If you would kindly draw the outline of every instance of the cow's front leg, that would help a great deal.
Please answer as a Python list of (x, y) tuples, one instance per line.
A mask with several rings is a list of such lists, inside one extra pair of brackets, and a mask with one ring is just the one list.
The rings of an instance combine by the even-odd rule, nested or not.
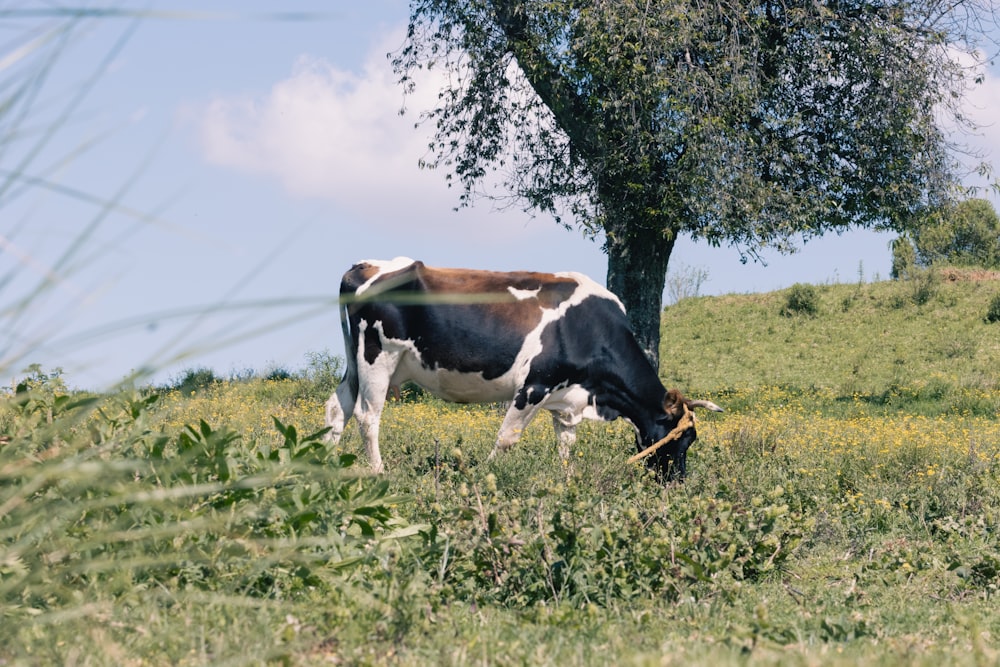
[(519, 408), (512, 402), (506, 414), (497, 437), (495, 445), (487, 460), (492, 460), (496, 455), (509, 449), (519, 440), (523, 432), (535, 415), (538, 409), (537, 405), (527, 405), (523, 408)]
[(363, 416), (359, 414), (358, 418), (359, 430), (363, 438), (366, 450), (366, 454), (372, 471), (377, 474), (384, 472), (385, 469), (380, 452), (378, 440), (379, 436), (381, 408), (377, 411), (371, 412), (366, 412)]

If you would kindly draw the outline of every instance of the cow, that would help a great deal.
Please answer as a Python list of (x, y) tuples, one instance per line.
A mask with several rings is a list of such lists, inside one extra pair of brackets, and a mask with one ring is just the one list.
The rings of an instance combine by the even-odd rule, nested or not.
[(540, 408), (551, 412), (561, 458), (567, 460), (576, 438), (575, 427), (584, 419), (610, 421), (621, 417), (634, 427), (639, 455), (665, 479), (684, 479), (687, 450), (696, 437), (693, 408), (723, 411), (711, 401), (686, 399), (677, 389), (666, 390), (632, 333), (621, 301), (612, 293), (581, 273), (495, 272), (480, 270), (430, 267), (404, 256), (389, 260), (367, 260), (354, 264), (342, 277), (339, 305), (347, 360), (345, 376), (326, 404), (327, 440), (337, 443), (352, 415), (356, 417), (371, 468), (376, 473), (385, 470), (379, 447), (380, 418), (388, 391), (409, 380), (444, 400), (461, 403), (510, 402), (489, 459), (513, 446)]

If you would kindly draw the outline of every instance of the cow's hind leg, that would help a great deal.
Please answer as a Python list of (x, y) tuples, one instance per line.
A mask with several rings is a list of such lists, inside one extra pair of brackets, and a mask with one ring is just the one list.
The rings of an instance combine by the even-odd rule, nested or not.
[(361, 435), (364, 441), (368, 459), (373, 472), (378, 473), (385, 472), (379, 446), (380, 420), (386, 402), (391, 380), (399, 361), (399, 354), (383, 350), (379, 355), (376, 362), (360, 373), (365, 381), (359, 383), (358, 398), (355, 413)]
[(346, 376), (325, 404), (325, 423), (330, 429), (323, 438), (327, 441), (335, 444), (339, 441), (348, 422), (354, 411), (358, 395), (357, 380)]
[(513, 402), (509, 408), (502, 423), (494, 448), (487, 459), (492, 460), (497, 454), (505, 451), (514, 445), (520, 438), (523, 432), (535, 415), (538, 409), (537, 405), (529, 405), (519, 409)]

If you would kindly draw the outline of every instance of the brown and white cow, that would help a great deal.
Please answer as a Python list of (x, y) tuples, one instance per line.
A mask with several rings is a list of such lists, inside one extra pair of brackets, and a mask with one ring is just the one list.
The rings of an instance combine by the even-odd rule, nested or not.
[(513, 446), (540, 408), (551, 412), (561, 457), (568, 458), (577, 425), (585, 418), (609, 421), (622, 417), (635, 426), (639, 451), (667, 439), (646, 461), (666, 477), (684, 477), (686, 452), (696, 437), (692, 408), (722, 411), (714, 402), (686, 400), (677, 390), (666, 390), (629, 329), (623, 305), (615, 295), (580, 273), (495, 272), (431, 267), (402, 256), (388, 261), (368, 260), (355, 264), (344, 274), (339, 295), (347, 361), (346, 376), (326, 405), (327, 438), (337, 442), (351, 416), (356, 416), (372, 469), (377, 472), (384, 470), (378, 443), (381, 414), (389, 388), (410, 380), (440, 398), (459, 403), (510, 401), (490, 458)]

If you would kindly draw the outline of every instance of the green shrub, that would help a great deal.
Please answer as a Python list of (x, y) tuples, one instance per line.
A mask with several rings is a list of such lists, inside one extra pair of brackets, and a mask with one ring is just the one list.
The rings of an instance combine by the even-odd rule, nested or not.
[(989, 306), (984, 320), (988, 323), (994, 323), (1000, 321), (1000, 294), (996, 294), (992, 299)]
[(313, 384), (311, 394), (325, 401), (334, 392), (344, 373), (345, 361), (342, 357), (331, 354), (328, 350), (306, 352), (305, 356), (307, 361), (304, 378)]
[(0, 664), (38, 628), (93, 614), (84, 600), (101, 609), (142, 605), (150, 593), (169, 595), (172, 604), (189, 591), (227, 598), (281, 600), (318, 590), (333, 597), (352, 588), (347, 574), (358, 567), (381, 571), (379, 559), (416, 531), (395, 514), (405, 499), (390, 493), (388, 481), (354, 472), (355, 455), (329, 452), (321, 439), (323, 431), (305, 434), (273, 418), (279, 436), (269, 444), (248, 442), (230, 427), (213, 428), (203, 419), (195, 425), (156, 428), (150, 410), (158, 396), (123, 393), (102, 399), (59, 396), (48, 402), (38, 386), (0, 399), (0, 410), (8, 422), (0, 447), (0, 599)]
[(1000, 266), (1000, 218), (991, 203), (984, 199), (969, 199), (948, 207), (921, 221), (912, 232), (917, 259), (924, 266), (939, 266), (944, 265), (982, 267), (989, 268)]
[(785, 303), (781, 310), (783, 316), (789, 317), (801, 314), (809, 316), (816, 316), (819, 312), (819, 297), (818, 292), (814, 286), (807, 284), (797, 283), (788, 290)]
[(569, 602), (573, 607), (588, 604), (610, 607), (628, 601), (731, 596), (745, 582), (755, 582), (781, 569), (813, 525), (813, 519), (791, 510), (781, 486), (744, 504), (676, 490), (669, 494), (653, 482), (639, 478), (619, 488), (615, 502), (585, 486), (556, 484), (510, 500), (497, 493), (496, 478), (488, 475), (483, 484), (463, 482), (451, 508), (421, 517), (431, 528), (425, 532), (425, 561), (442, 565), (435, 573), (445, 597), (520, 608)]
[(293, 379), (293, 374), (285, 368), (279, 366), (270, 369), (266, 372), (265, 377), (266, 380), (275, 381), (281, 381)]
[(184, 394), (189, 394), (201, 391), (215, 384), (220, 381), (211, 368), (204, 367), (185, 369), (180, 377), (175, 379), (168, 387), (174, 389)]
[(916, 270), (912, 271), (906, 281), (910, 288), (911, 292), (911, 300), (916, 305), (926, 305), (938, 292), (942, 281), (939, 273), (933, 269), (929, 269)]

